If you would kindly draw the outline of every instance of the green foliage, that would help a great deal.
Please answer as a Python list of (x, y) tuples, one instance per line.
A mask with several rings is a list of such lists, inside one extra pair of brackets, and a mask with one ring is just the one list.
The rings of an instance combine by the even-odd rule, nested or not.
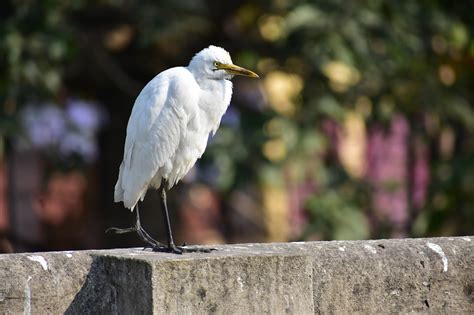
[[(285, 8), (276, 7), (265, 13), (281, 17), (281, 36), (272, 40), (272, 57), (279, 61), (280, 69), (300, 75), (304, 84), (302, 105), (290, 121), (289, 130), (296, 129), (300, 140), (315, 135), (326, 136), (315, 128), (328, 118), (342, 122), (348, 110), (356, 110), (364, 116), (368, 127), (374, 124), (388, 122), (397, 113), (408, 118), (413, 138), (419, 137), (430, 145), (430, 160), (433, 167), (428, 201), (413, 231), (407, 231), (418, 235), (461, 234), (471, 233), (474, 227), (472, 219), (472, 199), (466, 189), (471, 182), (469, 172), (474, 160), (466, 158), (474, 153), (474, 148), (471, 142), (473, 113), (472, 67), (474, 42), (472, 36), (474, 25), (469, 13), (473, 8), (472, 4), (465, 3), (459, 7), (446, 1), (417, 2), (407, 1), (392, 2), (382, 1), (298, 1), (289, 3)], [(328, 179), (337, 177), (342, 168), (330, 167), (338, 162), (330, 159), (307, 173), (309, 160), (317, 158), (314, 154), (299, 158), (305, 150), (304, 141), (290, 148), (288, 161), (300, 160), (306, 181), (310, 177), (321, 186), (318, 194), (310, 198), (307, 205), (311, 218), (307, 233), (322, 234), (323, 238), (338, 238), (340, 234), (350, 238), (366, 237), (369, 228), (363, 214), (371, 209), (370, 197), (355, 203), (348, 193), (347, 187), (365, 187), (366, 179), (346, 179), (334, 184)], [(448, 159), (444, 160), (439, 155), (439, 141), (445, 127), (455, 128), (455, 143)], [(439, 166), (455, 170), (440, 177)], [(295, 67), (290, 58), (297, 58), (302, 67)], [(358, 106), (361, 97), (365, 98), (365, 109)], [(412, 207), (412, 214), (415, 219), (418, 213)], [(426, 116), (432, 123), (426, 124)]]
[[(305, 234), (305, 238), (330, 239), (336, 240), (359, 239), (366, 239), (370, 237), (370, 233), (367, 219), (358, 206), (349, 200), (344, 199), (346, 195), (341, 195), (335, 192), (327, 192), (323, 194), (309, 198), (307, 206), (309, 210), (311, 224), (308, 228)], [(310, 235), (315, 232), (317, 235)]]
[(60, 88), (65, 62), (71, 56), (73, 49), (71, 30), (68, 26), (67, 19), (62, 1), (25, 1), (16, 3), (11, 13), (0, 25), (0, 36), (4, 39), (1, 43), (0, 50), (0, 57), (4, 62), (0, 74), (0, 92), (13, 102), (24, 102), (32, 98), (45, 95), (54, 96)]

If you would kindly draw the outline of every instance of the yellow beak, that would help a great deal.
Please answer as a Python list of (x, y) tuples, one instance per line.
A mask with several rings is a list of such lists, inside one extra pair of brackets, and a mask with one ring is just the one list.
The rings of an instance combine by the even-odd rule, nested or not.
[(239, 75), (246, 76), (254, 78), (258, 78), (259, 76), (255, 73), (254, 72), (239, 66), (232, 64), (221, 64), (216, 68), (224, 70), (228, 73), (234, 75)]

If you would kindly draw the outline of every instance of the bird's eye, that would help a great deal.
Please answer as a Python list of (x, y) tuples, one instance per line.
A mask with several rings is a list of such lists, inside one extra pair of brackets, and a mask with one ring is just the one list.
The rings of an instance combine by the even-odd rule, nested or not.
[(216, 67), (217, 67), (221, 64), (220, 63), (216, 61), (216, 63), (215, 61), (213, 65)]

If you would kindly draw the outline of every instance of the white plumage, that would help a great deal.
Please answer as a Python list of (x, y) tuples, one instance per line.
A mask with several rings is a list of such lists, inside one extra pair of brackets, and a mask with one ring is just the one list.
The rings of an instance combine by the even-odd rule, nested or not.
[(220, 47), (210, 46), (194, 56), (188, 67), (175, 67), (162, 72), (152, 79), (143, 89), (136, 100), (128, 123), (123, 160), (120, 166), (118, 180), (115, 187), (115, 202), (123, 201), (125, 207), (133, 210), (139, 200), (143, 200), (149, 188), (159, 188), (164, 178), (169, 189), (185, 176), (205, 150), (209, 135), (214, 133), (218, 128), (222, 117), (230, 103), (232, 92), (232, 84), (229, 80), (235, 75), (258, 76), (249, 70), (233, 65), (229, 53)]

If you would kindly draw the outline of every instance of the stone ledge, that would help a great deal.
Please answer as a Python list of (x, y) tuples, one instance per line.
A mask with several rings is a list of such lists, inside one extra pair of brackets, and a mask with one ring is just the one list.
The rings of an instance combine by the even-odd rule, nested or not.
[(318, 242), (275, 244), (254, 244), (218, 246), (218, 251), (207, 254), (191, 254), (179, 255), (156, 253), (139, 249), (123, 249), (16, 254), (0, 255), (0, 312), (10, 314), (91, 314), (102, 313), (106, 314), (229, 313), (233, 314), (286, 313), (302, 314), (315, 313), (457, 313), (474, 313), (474, 237), (453, 237), (449, 238)]

